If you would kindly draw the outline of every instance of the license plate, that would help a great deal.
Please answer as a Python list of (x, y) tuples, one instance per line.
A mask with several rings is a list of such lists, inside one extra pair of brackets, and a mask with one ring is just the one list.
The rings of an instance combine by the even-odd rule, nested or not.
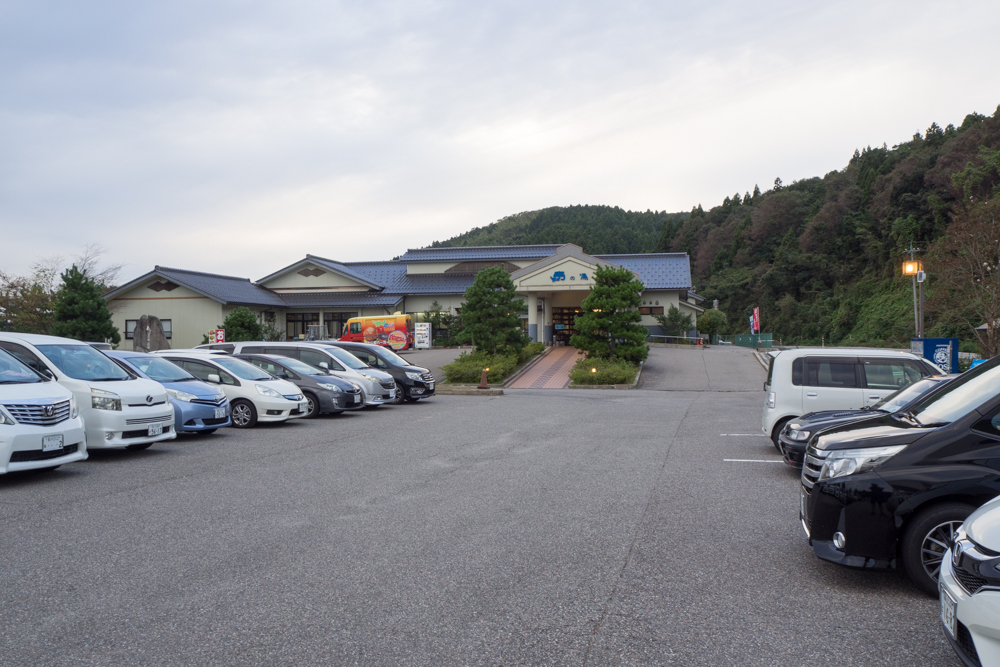
[(225, 418), (226, 414), (225, 408), (214, 408), (214, 418), (219, 419)]
[(389, 391), (389, 398), (392, 399), (394, 399), (396, 395), (396, 393), (395, 389)]
[(361, 401), (361, 396), (356, 394), (355, 394), (353, 398), (353, 402), (356, 403), (360, 403)]
[(309, 411), (308, 410), (308, 402), (303, 402), (299, 404), (299, 411), (304, 413)]
[(429, 391), (433, 391), (435, 386), (434, 382), (431, 382), (427, 384), (427, 387)]
[(943, 588), (940, 589), (941, 612), (941, 619), (947, 631), (952, 638), (956, 638), (956, 601), (952, 599), (949, 593)]
[(42, 451), (45, 452), (63, 449), (63, 435), (59, 435), (43, 436), (42, 441)]
[(157, 424), (150, 424), (148, 427), (148, 436), (152, 437), (153, 436), (161, 435), (163, 432), (163, 425), (159, 423)]

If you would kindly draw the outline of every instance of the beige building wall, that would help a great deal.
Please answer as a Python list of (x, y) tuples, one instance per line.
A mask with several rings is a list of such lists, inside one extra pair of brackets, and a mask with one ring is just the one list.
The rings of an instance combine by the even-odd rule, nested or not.
[(449, 295), (446, 294), (442, 295), (427, 295), (407, 296), (404, 304), (405, 308), (404, 312), (414, 314), (421, 314), (426, 311), (430, 310), (432, 303), (437, 302), (441, 307), (442, 311), (449, 312), (454, 314), (456, 310), (461, 308), (464, 301), (464, 294), (457, 294)]
[(117, 349), (133, 350), (132, 340), (125, 340), (125, 320), (138, 320), (145, 314), (171, 320), (172, 336), (170, 343), (172, 348), (186, 348), (201, 344), (203, 336), (211, 329), (222, 323), (224, 316), (222, 305), (216, 301), (180, 286), (173, 290), (156, 292), (148, 289), (147, 285), (163, 281), (158, 277), (153, 277), (146, 284), (139, 286), (112, 300), (114, 307), (112, 318), (122, 337)]
[[(366, 291), (370, 289), (368, 286), (319, 266), (306, 264), (293, 271), (274, 277), (261, 285), (279, 292), (284, 291), (324, 291), (330, 289), (343, 289), (347, 291)], [(297, 271), (313, 269), (325, 272), (320, 276), (303, 276)]]

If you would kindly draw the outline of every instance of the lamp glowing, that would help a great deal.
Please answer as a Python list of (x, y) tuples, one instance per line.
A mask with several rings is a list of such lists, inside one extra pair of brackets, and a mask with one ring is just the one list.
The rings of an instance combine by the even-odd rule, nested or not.
[(918, 261), (904, 261), (902, 267), (902, 275), (907, 276), (914, 276), (918, 274), (918, 272), (922, 270), (922, 263)]

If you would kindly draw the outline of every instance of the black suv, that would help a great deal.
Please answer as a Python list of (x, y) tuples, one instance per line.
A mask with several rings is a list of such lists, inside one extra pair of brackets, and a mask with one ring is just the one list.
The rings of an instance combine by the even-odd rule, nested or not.
[(937, 578), (942, 558), (952, 543), (955, 532), (972, 510), (1000, 494), (1000, 356), (926, 394), (901, 412), (825, 430), (809, 443), (802, 472), (800, 517), (815, 554), (822, 559), (856, 568), (894, 568), (900, 564), (914, 583), (929, 594), (937, 594)]
[(341, 348), (349, 352), (371, 367), (389, 374), (393, 377), (396, 387), (395, 403), (401, 403), (405, 400), (413, 401), (433, 396), (435, 389), (435, 379), (428, 369), (412, 365), (405, 359), (391, 350), (382, 346), (362, 343), (333, 341), (316, 341), (316, 342)]

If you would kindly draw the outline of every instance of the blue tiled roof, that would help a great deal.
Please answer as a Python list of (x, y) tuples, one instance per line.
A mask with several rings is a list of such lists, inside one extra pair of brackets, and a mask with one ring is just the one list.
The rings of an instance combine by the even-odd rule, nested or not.
[(539, 259), (552, 256), (561, 245), (555, 244), (542, 245), (459, 247), (409, 249), (399, 260), (403, 262), (436, 261), (463, 261), (517, 259)]
[(636, 272), (640, 277), (647, 289), (690, 289), (692, 286), (689, 257), (684, 253), (657, 253), (649, 254), (594, 255), (598, 258)]
[(337, 272), (365, 283), (369, 283), (376, 287), (381, 285), (377, 283), (373, 283), (365, 276), (354, 271), (346, 264), (312, 255), (307, 255), (308, 259), (319, 266), (323, 266)]
[(402, 300), (403, 295), (388, 295), (378, 292), (328, 293), (282, 293), (282, 298), (289, 308), (338, 307), (393, 307)]
[(271, 291), (252, 283), (249, 279), (156, 266), (154, 272), (178, 284), (216, 299), (225, 304), (243, 304), (281, 307), (285, 304), (280, 297)]
[(370, 281), (383, 286), (383, 293), (404, 295), (413, 294), (455, 294), (464, 293), (465, 289), (473, 283), (474, 276), (470, 274), (418, 274), (408, 275), (406, 264), (400, 261), (391, 262), (368, 262), (352, 263), (347, 265), (356, 272), (364, 276)]

